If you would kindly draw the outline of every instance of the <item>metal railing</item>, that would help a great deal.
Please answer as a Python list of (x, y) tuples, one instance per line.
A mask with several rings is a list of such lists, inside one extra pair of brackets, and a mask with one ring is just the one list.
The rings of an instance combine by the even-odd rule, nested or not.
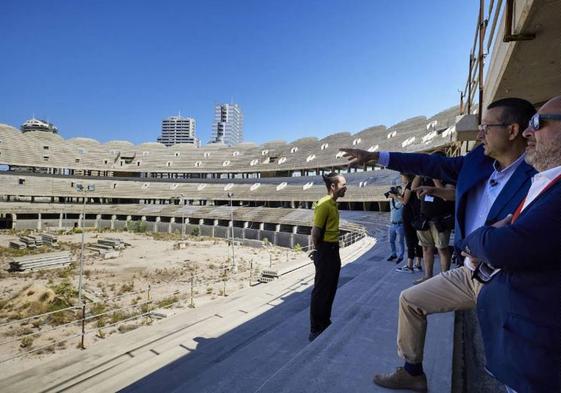
[(479, 118), (479, 123), (481, 123), (483, 96), (485, 85), (485, 59), (497, 39), (497, 29), (499, 21), (504, 12), (505, 27), (502, 42), (510, 42), (515, 41), (530, 40), (535, 38), (535, 34), (513, 34), (513, 30), (514, 10), (515, 0), (506, 0), (503, 6), (503, 0), (480, 0), (479, 10), (473, 44), (470, 53), (469, 58), (468, 77), (463, 91), (460, 91), (460, 112), (463, 114), (469, 114), (473, 113), (476, 102), (478, 106), (477, 111)]

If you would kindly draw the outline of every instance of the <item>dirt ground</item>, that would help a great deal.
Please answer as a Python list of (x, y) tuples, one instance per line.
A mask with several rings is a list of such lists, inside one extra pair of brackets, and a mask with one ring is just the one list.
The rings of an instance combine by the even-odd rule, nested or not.
[[(180, 236), (173, 234), (147, 234), (123, 232), (85, 232), (83, 298), (86, 304), (86, 347), (111, 335), (125, 332), (146, 324), (158, 323), (152, 312), (169, 315), (179, 308), (202, 305), (255, 283), (264, 269), (283, 270), (309, 262), (305, 253), (269, 246), (258, 248), (235, 245), (234, 253), (238, 271), (234, 273), (232, 267), (232, 247), (223, 239), (187, 236), (184, 249), (175, 249)], [(9, 262), (16, 255), (28, 252), (9, 249), (9, 242), (18, 238), (19, 233), (11, 232), (0, 233), (0, 346), (2, 354), (0, 366), (19, 367), (25, 368), (54, 354), (74, 349), (80, 341), (81, 323), (77, 322), (82, 312), (81, 308), (59, 311), (77, 304), (77, 292), (79, 277), (79, 255), (82, 235), (78, 233), (58, 235), (59, 248), (43, 247), (35, 252), (71, 251), (74, 261), (71, 267), (29, 272), (8, 272)], [(129, 244), (116, 259), (105, 259), (87, 247), (106, 237), (118, 238)], [(52, 311), (58, 311), (44, 317), (27, 319), (35, 315)], [(28, 351), (35, 351), (7, 362), (2, 361)]]

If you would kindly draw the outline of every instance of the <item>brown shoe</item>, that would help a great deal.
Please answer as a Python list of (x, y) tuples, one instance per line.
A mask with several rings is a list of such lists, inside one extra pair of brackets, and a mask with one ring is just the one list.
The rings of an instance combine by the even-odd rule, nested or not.
[(413, 376), (406, 371), (403, 367), (398, 367), (393, 373), (385, 374), (378, 374), (374, 376), (373, 382), (378, 385), (384, 387), (391, 389), (408, 389), (419, 392), (427, 392), (427, 381), (425, 373), (417, 376)]

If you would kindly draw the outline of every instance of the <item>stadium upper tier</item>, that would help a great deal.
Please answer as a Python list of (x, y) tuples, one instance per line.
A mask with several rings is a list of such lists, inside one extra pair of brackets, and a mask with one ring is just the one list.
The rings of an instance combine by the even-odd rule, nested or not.
[[(325, 195), (326, 189), (320, 178), (307, 177), (303, 183), (301, 178), (285, 179), (277, 184), (270, 179), (258, 179), (254, 182), (184, 182), (142, 180), (111, 178), (92, 178), (86, 179), (67, 176), (29, 175), (7, 172), (0, 175), (0, 195), (17, 200), (22, 197), (35, 199), (42, 197), (55, 198), (63, 202), (71, 198), (82, 198), (85, 194), (77, 189), (77, 184), (95, 186), (94, 190), (87, 193), (88, 198), (93, 198), (101, 203), (151, 203), (176, 200), (180, 198), (189, 201), (217, 202), (228, 201), (228, 193), (233, 194), (233, 200), (238, 202), (284, 202), (293, 205), (303, 202), (314, 202)], [(398, 173), (388, 170), (349, 174), (347, 181), (348, 188), (345, 197), (340, 199), (340, 202), (362, 202), (387, 200), (383, 194), (388, 191), (389, 185), (399, 182)]]
[(149, 176), (156, 174), (180, 174), (184, 175), (207, 174), (262, 174), (272, 176), (290, 176), (296, 171), (306, 171), (322, 168), (335, 168), (344, 166), (347, 162), (337, 150), (342, 147), (353, 147), (371, 150), (423, 151), (432, 150), (450, 144), (456, 117), (460, 112), (457, 106), (443, 111), (428, 119), (423, 116), (411, 118), (388, 128), (384, 126), (371, 127), (353, 135), (345, 132), (333, 134), (322, 139), (304, 138), (288, 143), (277, 141), (259, 145), (244, 143), (231, 147), (212, 145), (196, 148), (191, 145), (183, 144), (166, 147), (159, 143), (146, 143), (135, 145), (126, 141), (112, 141), (105, 143), (86, 138), (65, 139), (56, 134), (37, 132), (22, 133), (13, 127), (0, 124), (0, 163), (14, 167), (25, 167), (42, 169), (52, 174), (85, 174), (95, 176), (112, 176), (121, 173)]

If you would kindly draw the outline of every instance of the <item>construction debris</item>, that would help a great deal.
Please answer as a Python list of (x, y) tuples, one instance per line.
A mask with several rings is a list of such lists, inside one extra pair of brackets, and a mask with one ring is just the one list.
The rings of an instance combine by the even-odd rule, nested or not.
[(71, 254), (68, 250), (61, 252), (56, 252), (39, 254), (13, 258), (10, 262), (10, 271), (25, 271), (27, 270), (32, 271), (45, 269), (65, 267), (71, 264)]
[(259, 282), (263, 283), (267, 283), (272, 281), (275, 279), (279, 278), (279, 272), (275, 270), (263, 270), (260, 277), (258, 279)]

